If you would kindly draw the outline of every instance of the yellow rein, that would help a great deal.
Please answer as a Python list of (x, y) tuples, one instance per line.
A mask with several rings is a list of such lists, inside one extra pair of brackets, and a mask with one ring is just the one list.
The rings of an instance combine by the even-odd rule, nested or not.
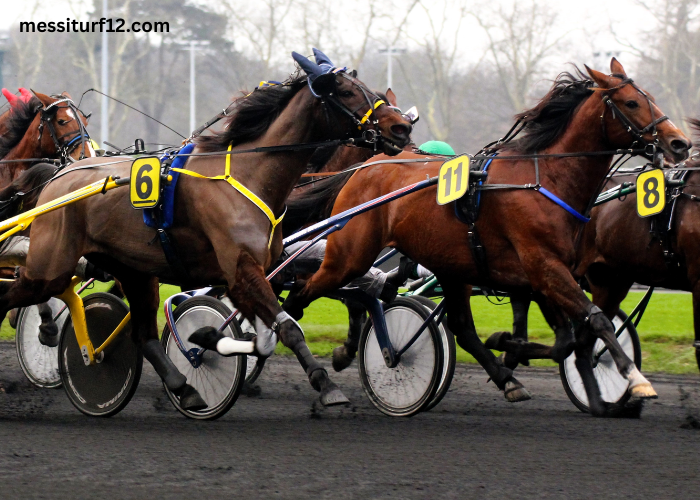
[[(275, 229), (283, 219), (286, 213), (286, 206), (284, 213), (277, 219), (273, 212), (264, 201), (234, 178), (230, 176), (231, 166), (231, 154), (226, 154), (225, 174), (211, 177), (208, 177), (190, 170), (177, 168), (171, 169), (176, 172), (194, 177), (213, 180), (224, 180), (261, 210), (267, 217), (271, 224), (271, 228), (268, 243), (268, 248), (270, 248)], [(230, 144), (227, 151), (231, 152), (232, 148)]]
[[(382, 100), (380, 99), (375, 102), (373, 107), (370, 107), (363, 117), (360, 121), (362, 125), (369, 119), (375, 109), (376, 110), (381, 104), (387, 104)], [(361, 126), (358, 126), (358, 129), (361, 129)]]

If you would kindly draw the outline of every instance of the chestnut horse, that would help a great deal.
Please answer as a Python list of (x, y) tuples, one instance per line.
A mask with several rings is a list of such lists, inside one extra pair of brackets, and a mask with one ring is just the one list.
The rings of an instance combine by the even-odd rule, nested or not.
[[(348, 401), (309, 350), (300, 327), (282, 310), (263, 272), (282, 251), (282, 231), (274, 229), (284, 211), (284, 203), (308, 164), (313, 149), (296, 145), (359, 136), (371, 129), (385, 152), (396, 155), (409, 140), (411, 123), (390, 109), (360, 81), (335, 66), (320, 51), (314, 50), (317, 64), (294, 52), (293, 57), (307, 74), (290, 78), (285, 84), (260, 89), (243, 98), (221, 133), (199, 138), (193, 154), (216, 152), (220, 154), (189, 157), (185, 167), (192, 175), (181, 174), (177, 186), (174, 222), (168, 233), (187, 276), (183, 278), (169, 266), (162, 249), (150, 244), (156, 232), (143, 223), (141, 212), (131, 208), (128, 189), (114, 189), (101, 196), (90, 197), (36, 219), (26, 267), (20, 268), (20, 275), (0, 297), (0, 314), (14, 307), (33, 305), (63, 291), (68, 285), (81, 255), (119, 279), (131, 307), (131, 334), (170, 390), (179, 395), (184, 409), (202, 409), (206, 404), (166, 355), (158, 339), (156, 316), (159, 301), (158, 280), (194, 287), (226, 283), (229, 296), (251, 322), (258, 317), (268, 330), (258, 328), (257, 353), (274, 338), (273, 331), (295, 353), (313, 388), (320, 392), (322, 404), (344, 403)], [(128, 177), (131, 160), (116, 161), (110, 157), (82, 161), (44, 188), (38, 203), (46, 202), (108, 176)], [(205, 327), (189, 338), (214, 351), (221, 338)], [(231, 174), (226, 182), (197, 178), (221, 175), (225, 170)], [(235, 154), (255, 147), (273, 149), (254, 153)], [(247, 189), (248, 197), (231, 186), (237, 181)], [(70, 172), (91, 165), (75, 176)], [(226, 156), (227, 146), (233, 154)]]
[[(592, 348), (597, 338), (604, 340), (621, 374), (630, 381), (629, 391), (634, 398), (654, 398), (657, 394), (618, 344), (611, 321), (585, 296), (572, 273), (575, 263), (577, 233), (582, 229), (579, 220), (534, 189), (481, 190), (481, 214), (476, 224), (486, 256), (488, 275), (480, 269), (469, 242), (471, 229), (456, 218), (453, 204), (436, 205), (436, 188), (427, 188), (353, 218), (344, 229), (329, 236), (326, 257), (319, 271), (300, 289), (288, 297), (283, 307), (296, 318), (310, 302), (365, 273), (381, 249), (390, 245), (434, 272), (444, 290), (448, 323), (461, 347), (474, 356), (510, 402), (530, 397), (509, 368), (503, 367), (477, 337), (468, 303), (471, 283), (508, 291), (535, 290), (548, 304), (548, 319), (556, 332), (555, 357), (564, 360), (575, 348), (578, 369), (582, 376), (593, 416), (602, 416), (607, 412), (592, 370)], [(536, 162), (531, 159), (508, 159), (508, 155), (600, 152), (652, 143), (673, 163), (687, 158), (691, 141), (666, 117), (647, 94), (627, 77), (619, 61), (612, 59), (612, 76), (587, 68), (591, 80), (567, 74), (560, 75), (549, 92), (536, 107), (519, 115), (525, 125), (523, 138), (503, 146), (491, 164), (485, 184), (536, 185)], [(564, 158), (538, 158), (539, 183), (581, 214), (598, 192), (611, 166), (612, 155), (580, 155)], [(439, 166), (432, 164), (385, 164), (356, 171), (339, 194), (332, 212), (337, 213), (397, 189), (438, 174)], [(573, 340), (568, 318), (578, 323)], [(402, 153), (399, 158), (420, 158), (412, 153)]]

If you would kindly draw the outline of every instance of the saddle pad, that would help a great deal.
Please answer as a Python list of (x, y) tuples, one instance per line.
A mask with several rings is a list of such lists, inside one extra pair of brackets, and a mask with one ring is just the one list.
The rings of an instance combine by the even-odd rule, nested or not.
[[(174, 214), (174, 199), (176, 186), (180, 175), (179, 172), (170, 171), (173, 180), (162, 188), (161, 198), (158, 207), (151, 209), (143, 209), (143, 219), (145, 224), (150, 227), (158, 229), (166, 229), (172, 226)], [(189, 157), (177, 156), (171, 164), (171, 168), (183, 168)], [(190, 154), (194, 148), (194, 144), (188, 144), (174, 154)], [(161, 161), (165, 158), (164, 156)]]

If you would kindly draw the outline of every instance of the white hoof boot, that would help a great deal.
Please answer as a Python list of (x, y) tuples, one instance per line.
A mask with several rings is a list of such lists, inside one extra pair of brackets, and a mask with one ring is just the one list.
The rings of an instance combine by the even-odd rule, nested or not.
[(273, 354), (278, 340), (276, 333), (266, 325), (264, 323), (257, 315), (255, 318), (255, 329), (257, 333), (255, 340), (255, 353), (261, 357), (266, 358)]
[(654, 399), (658, 398), (658, 395), (650, 383), (635, 366), (630, 372), (627, 377), (629, 381), (629, 389), (630, 396), (634, 399)]

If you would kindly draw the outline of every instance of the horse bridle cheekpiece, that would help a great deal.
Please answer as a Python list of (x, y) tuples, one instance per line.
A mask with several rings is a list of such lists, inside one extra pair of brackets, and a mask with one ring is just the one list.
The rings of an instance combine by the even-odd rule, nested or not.
[[(313, 53), (317, 63), (312, 62), (307, 57), (292, 51), (292, 57), (306, 73), (309, 87), (313, 96), (322, 100), (322, 104), (329, 103), (351, 119), (358, 129), (363, 131), (363, 140), (376, 148), (378, 143), (382, 140), (381, 133), (377, 127), (378, 121), (370, 118), (374, 112), (382, 105), (390, 106), (378, 95), (363, 85), (359, 80), (348, 74), (346, 67), (338, 68), (332, 63), (328, 57), (315, 47)], [(368, 111), (361, 115), (357, 112), (365, 105), (363, 104), (352, 110), (346, 107), (338, 98), (336, 94), (336, 75), (344, 78), (361, 91), (368, 106)]]
[[(609, 89), (601, 89), (603, 102), (606, 106), (601, 116), (604, 135), (608, 136), (605, 127), (605, 114), (608, 108), (611, 110), (613, 119), (619, 119), (628, 132), (636, 139), (635, 142), (647, 143), (643, 136), (651, 131), (653, 139), (652, 145), (656, 146), (658, 144), (657, 129), (657, 125), (669, 119), (665, 114), (654, 120), (654, 114), (653, 103), (650, 97), (640, 88), (636, 85), (632, 79), (620, 74), (614, 74), (610, 76), (622, 79), (621, 83)], [(629, 118), (613, 101), (611, 97), (613, 93), (627, 85), (630, 85), (640, 94), (645, 98), (649, 106), (650, 114), (653, 121), (640, 130)]]
[[(87, 119), (91, 114), (85, 115), (70, 98), (63, 95), (52, 95), (51, 97), (58, 100), (46, 106), (41, 106), (36, 109), (41, 112), (41, 121), (39, 125), (39, 141), (41, 141), (45, 122), (52, 139), (61, 159), (64, 164), (71, 163), (75, 161), (70, 155), (79, 145), (81, 148), (80, 160), (85, 158), (84, 151), (85, 142), (91, 139), (82, 121), (79, 117), (81, 115)], [(60, 108), (69, 108), (72, 112), (78, 124), (78, 128), (59, 136), (52, 120), (52, 115)]]

